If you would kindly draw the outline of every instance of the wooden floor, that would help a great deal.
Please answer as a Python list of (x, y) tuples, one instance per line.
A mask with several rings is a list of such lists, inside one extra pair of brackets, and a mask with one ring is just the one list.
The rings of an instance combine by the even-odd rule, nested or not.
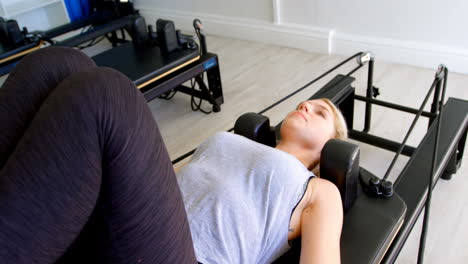
[[(190, 107), (190, 97), (184, 94), (178, 94), (170, 101), (158, 99), (148, 103), (151, 109), (162, 133), (172, 160), (194, 148), (205, 139), (217, 132), (232, 128), (235, 121), (242, 113), (259, 111), (307, 83), (344, 59), (345, 57), (311, 53), (300, 50), (239, 40), (210, 36), (207, 41), (209, 50), (219, 55), (225, 103), (221, 112), (207, 115), (200, 112), (193, 112)], [(468, 258), (467, 244), (468, 236), (468, 178), (468, 149), (464, 154), (462, 167), (451, 181), (440, 180), (434, 192), (427, 243), (425, 263), (466, 263)], [(380, 88), (380, 99), (418, 108), (434, 78), (435, 70), (381, 62), (376, 54), (374, 85)], [(401, 141), (414, 116), (378, 107), (374, 107), (371, 133), (397, 141)], [(359, 143), (361, 150), (361, 166), (379, 175), (383, 175), (394, 154)], [(277, 123), (300, 102), (310, 96), (335, 75), (318, 82), (267, 113), (273, 125)], [(416, 263), (421, 223), (421, 218), (413, 230), (396, 263)], [(455, 97), (468, 100), (468, 75), (450, 73), (447, 91), (449, 97)], [(427, 123), (423, 118), (408, 141), (415, 147), (425, 133)], [(363, 69), (354, 75), (357, 79), (355, 85), (357, 94), (365, 94), (367, 70)], [(363, 103), (357, 103), (355, 113), (355, 129), (361, 129), (363, 118)], [(408, 159), (403, 156), (398, 162), (392, 174), (391, 180), (395, 178)], [(108, 47), (104, 44), (85, 51), (91, 55), (97, 53)], [(354, 62), (336, 73), (345, 73), (357, 65)], [(211, 111), (211, 106), (204, 102), (203, 108)]]

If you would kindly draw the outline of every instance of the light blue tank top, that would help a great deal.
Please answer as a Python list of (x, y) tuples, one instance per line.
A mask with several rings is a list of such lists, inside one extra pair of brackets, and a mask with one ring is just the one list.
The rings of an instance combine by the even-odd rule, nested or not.
[(225, 132), (220, 132), (207, 140), (198, 147), (191, 160), (177, 175), (187, 213), (197, 259), (202, 264), (219, 263), (271, 263), (283, 254), (289, 249), (288, 238), (288, 227), (293, 210), (302, 198), (305, 192), (309, 179), (315, 176), (296, 158), (283, 151), (260, 144), (241, 136)]

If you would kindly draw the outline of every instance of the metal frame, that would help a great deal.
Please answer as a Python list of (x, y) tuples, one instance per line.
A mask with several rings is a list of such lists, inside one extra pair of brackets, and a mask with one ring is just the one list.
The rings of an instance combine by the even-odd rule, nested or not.
[[(140, 89), (148, 102), (172, 90), (176, 90), (207, 101), (212, 104), (214, 112), (219, 112), (224, 101), (221, 80), (218, 57), (216, 54), (209, 53), (202, 55), (198, 61), (163, 78)], [(194, 78), (200, 89), (201, 90), (196, 90), (181, 84)], [(208, 87), (205, 83), (202, 77), (203, 73), (207, 75)]]
[[(355, 95), (356, 100), (364, 101), (366, 103), (365, 112), (364, 128), (362, 132), (354, 130), (350, 130), (350, 137), (357, 140), (362, 141), (375, 146), (378, 147), (393, 151), (395, 145), (400, 145), (400, 143), (390, 143), (393, 147), (388, 148), (389, 142), (387, 139), (372, 135), (368, 133), (371, 127), (372, 107), (373, 104), (408, 113), (417, 114), (419, 110), (412, 108), (392, 103), (374, 99), (377, 95), (378, 88), (373, 86), (374, 65), (375, 61), (374, 57), (372, 56), (368, 63), (368, 79), (366, 92), (366, 96)], [(422, 111), (421, 115), (430, 119), (430, 125), (438, 115), (441, 96), (440, 92), (440, 88), (443, 81), (446, 81), (447, 75), (438, 72), (436, 76), (436, 89), (432, 104), (431, 110), (430, 112)], [(412, 153), (412, 151), (404, 151), (409, 157)], [(444, 68), (438, 70), (444, 72)]]

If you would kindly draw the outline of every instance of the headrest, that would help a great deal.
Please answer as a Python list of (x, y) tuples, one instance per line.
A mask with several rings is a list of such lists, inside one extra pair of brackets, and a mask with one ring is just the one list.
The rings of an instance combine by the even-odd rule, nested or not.
[(244, 114), (237, 119), (234, 128), (234, 133), (243, 136), (252, 140), (272, 147), (276, 146), (275, 134), (274, 133), (270, 126), (269, 118), (265, 116), (251, 112)]
[(320, 171), (321, 178), (326, 179), (334, 183), (339, 189), (342, 199), (344, 211), (347, 212), (354, 202), (357, 196), (359, 173), (359, 166), (360, 150), (358, 146), (349, 142), (337, 139), (330, 139), (325, 145), (321, 152)]

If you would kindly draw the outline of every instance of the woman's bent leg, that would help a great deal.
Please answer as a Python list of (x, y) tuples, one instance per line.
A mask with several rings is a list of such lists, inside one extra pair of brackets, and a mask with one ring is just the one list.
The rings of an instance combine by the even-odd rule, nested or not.
[(73, 73), (95, 67), (94, 63), (88, 56), (81, 52), (70, 48), (56, 47), (49, 47), (37, 51), (23, 58), (8, 77), (4, 84), (0, 89), (0, 124), (2, 128), (0, 135), (0, 168), (2, 168), (31, 121), (48, 95), (55, 89), (60, 82)]
[(158, 129), (142, 95), (126, 77), (114, 70), (99, 68), (71, 75), (65, 80), (47, 97), (8, 160), (0, 172), (0, 263), (50, 263), (55, 262), (66, 263), (195, 263), (193, 247), (184, 206), (171, 163)]

